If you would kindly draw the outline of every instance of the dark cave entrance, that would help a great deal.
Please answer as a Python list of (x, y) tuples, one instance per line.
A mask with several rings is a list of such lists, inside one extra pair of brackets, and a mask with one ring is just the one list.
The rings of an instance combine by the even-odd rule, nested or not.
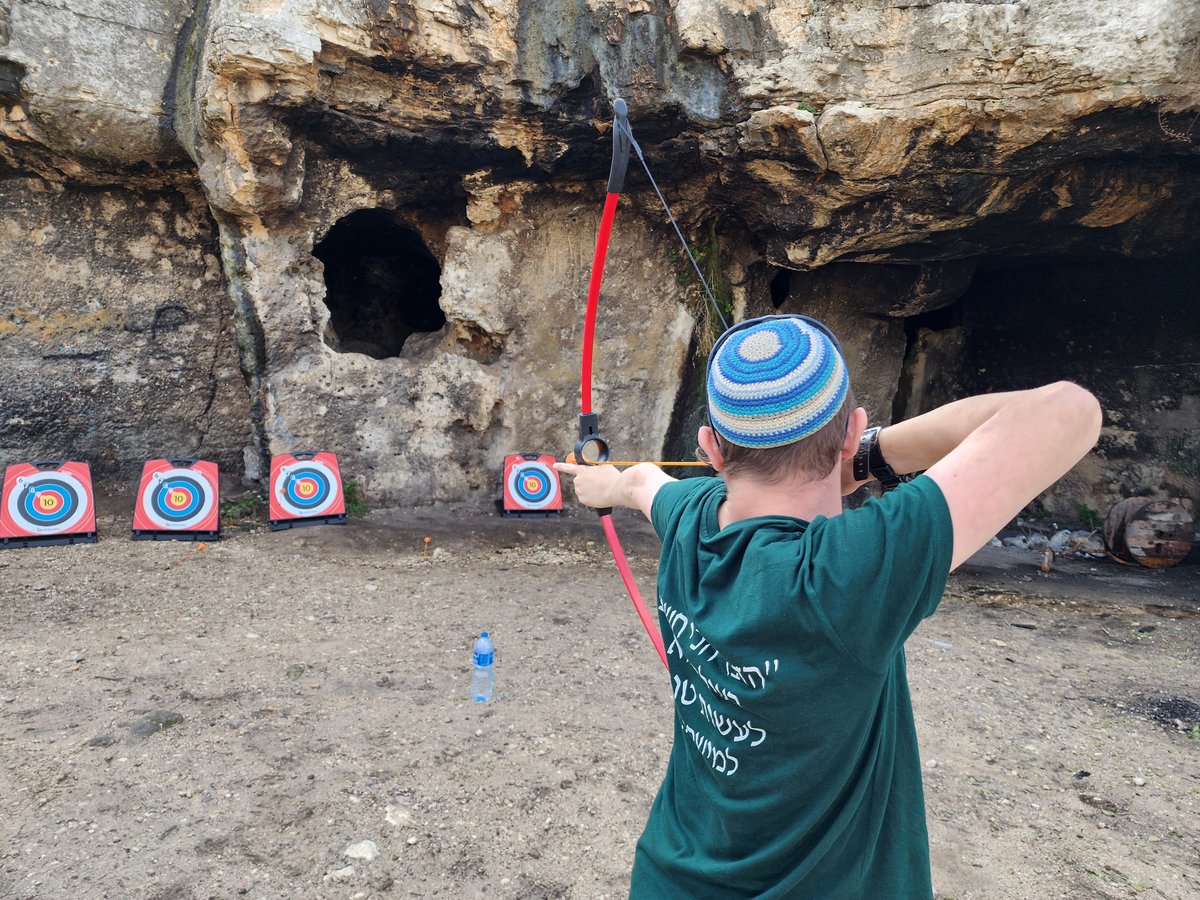
[(777, 311), (788, 298), (791, 290), (791, 272), (786, 269), (778, 269), (770, 279), (768, 288), (772, 307)]
[[(1200, 320), (1196, 300), (1200, 278), (1200, 256), (1189, 254), (1137, 259), (1111, 254), (1040, 257), (980, 257), (968, 287), (952, 305), (904, 319), (908, 346), (892, 418), (907, 418), (964, 395), (1031, 388), (1062, 379), (1078, 382), (1097, 395), (1105, 412), (1105, 430), (1093, 455), (1095, 468), (1086, 487), (1077, 488), (1084, 506), (1104, 514), (1118, 498), (1133, 496), (1193, 496), (1200, 479)], [(1060, 500), (1056, 514), (1070, 516), (1070, 507)]]
[(393, 213), (379, 208), (356, 211), (340, 219), (314, 249), (313, 255), (324, 263), (327, 306), (331, 315), (329, 344), (340, 352), (357, 352), (379, 359), (398, 356), (406, 340), (414, 333), (439, 331), (447, 322), (439, 304), (441, 266), (417, 231), (401, 223)]
[[(1105, 254), (1097, 257), (981, 258), (966, 290), (952, 305), (904, 319), (909, 348), (948, 338), (960, 347), (944, 379), (958, 394), (1021, 389), (1063, 378), (1078, 381), (1101, 394), (1115, 408), (1127, 407), (1129, 414), (1178, 406), (1179, 398), (1200, 392), (1200, 321), (1195, 300), (1200, 282), (1200, 257), (1185, 254), (1145, 260)], [(905, 413), (909, 416), (951, 398), (933, 395)]]

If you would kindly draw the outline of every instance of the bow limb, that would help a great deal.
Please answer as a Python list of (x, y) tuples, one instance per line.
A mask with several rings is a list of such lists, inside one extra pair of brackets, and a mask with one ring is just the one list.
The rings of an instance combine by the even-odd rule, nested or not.
[(601, 515), (601, 520), (613, 557), (634, 607), (642, 623), (664, 666), (667, 666), (666, 652), (662, 635), (655, 620), (650, 613), (635, 582), (616, 532), (616, 528), (610, 513)]
[[(592, 376), (594, 339), (600, 292), (609, 241), (620, 194), (611, 192), (606, 195), (606, 199), (597, 239), (588, 291), (582, 350), (581, 375), (581, 395), (580, 416), (594, 416), (592, 409)], [(607, 451), (606, 445), (602, 450)]]
[[(588, 291), (581, 359), (581, 399), (579, 421), (579, 436), (575, 451), (576, 459), (586, 462), (585, 448), (595, 447), (595, 459), (603, 463), (608, 457), (608, 445), (599, 432), (598, 418), (592, 407), (592, 369), (594, 340), (601, 285), (611, 231), (625, 176), (632, 141), (627, 119), (627, 105), (619, 98), (614, 105), (615, 113), (613, 129), (614, 150), (604, 208), (597, 239)], [(634, 607), (664, 666), (667, 662), (663, 638), (637, 587), (612, 520), (611, 509), (599, 509), (598, 513), (615, 562)]]

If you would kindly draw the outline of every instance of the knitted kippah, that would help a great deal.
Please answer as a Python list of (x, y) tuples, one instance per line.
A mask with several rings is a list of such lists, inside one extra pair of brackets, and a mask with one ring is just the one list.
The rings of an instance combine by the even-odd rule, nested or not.
[(708, 404), (712, 426), (726, 440), (744, 447), (767, 448), (790, 444), (817, 431), (833, 418), (847, 397), (849, 378), (840, 350), (829, 335), (800, 317), (773, 316), (730, 332), (718, 344), (710, 358), (707, 378)]

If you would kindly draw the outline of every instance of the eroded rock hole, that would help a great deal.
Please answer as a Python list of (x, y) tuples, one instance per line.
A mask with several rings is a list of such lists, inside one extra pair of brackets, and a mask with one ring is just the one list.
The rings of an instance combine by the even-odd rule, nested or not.
[(314, 249), (314, 255), (324, 263), (327, 306), (331, 317), (330, 345), (341, 352), (363, 353), (377, 359), (398, 356), (406, 340), (414, 333), (439, 331), (446, 323), (440, 304), (440, 265), (416, 231), (398, 222), (392, 213), (379, 209), (359, 210), (339, 220)]
[(786, 269), (780, 269), (772, 277), (769, 284), (770, 299), (774, 309), (778, 310), (783, 303), (789, 298), (791, 286), (791, 272)]

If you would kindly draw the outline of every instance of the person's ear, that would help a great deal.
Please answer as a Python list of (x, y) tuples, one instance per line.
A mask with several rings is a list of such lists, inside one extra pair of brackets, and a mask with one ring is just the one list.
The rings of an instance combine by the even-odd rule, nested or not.
[(846, 434), (840, 453), (841, 459), (852, 459), (858, 451), (862, 435), (867, 426), (868, 418), (865, 409), (861, 406), (855, 408), (848, 417)]
[(698, 431), (698, 439), (700, 447), (708, 461), (715, 471), (719, 473), (724, 469), (725, 461), (715, 432), (709, 425), (702, 425)]

